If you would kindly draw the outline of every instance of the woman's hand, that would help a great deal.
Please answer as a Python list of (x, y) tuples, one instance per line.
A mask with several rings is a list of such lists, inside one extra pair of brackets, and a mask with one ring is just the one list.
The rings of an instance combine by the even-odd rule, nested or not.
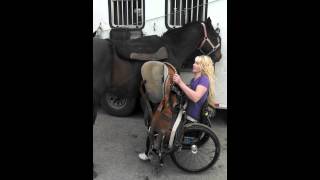
[(181, 78), (178, 74), (174, 74), (173, 79), (174, 83), (175, 83), (179, 85), (180, 85), (181, 81), (182, 82)]
[(180, 76), (178, 74), (174, 74), (173, 77), (173, 79), (174, 83), (178, 84), (182, 91), (185, 93), (189, 100), (190, 100), (195, 103), (197, 103), (202, 97), (202, 96), (206, 93), (207, 89), (206, 87), (200, 84), (201, 85), (197, 85), (196, 89), (194, 90), (189, 87), (182, 81)]

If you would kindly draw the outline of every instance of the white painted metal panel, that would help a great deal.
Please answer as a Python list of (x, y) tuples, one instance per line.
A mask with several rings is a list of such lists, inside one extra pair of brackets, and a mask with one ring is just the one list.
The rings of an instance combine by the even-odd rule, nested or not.
[[(222, 41), (222, 58), (220, 62), (216, 63), (216, 98), (218, 102), (223, 108), (227, 108), (227, 0), (208, 0), (208, 12), (207, 16), (211, 18), (213, 26), (216, 27), (219, 22), (220, 34)], [(145, 26), (142, 31), (146, 35), (156, 35), (160, 36), (167, 31), (165, 24), (165, 5), (164, 0), (145, 0)], [(112, 27), (109, 27), (108, 0), (93, 0), (93, 6), (94, 10), (93, 15), (93, 31), (97, 30), (100, 24), (101, 24), (103, 31), (100, 36), (102, 38), (109, 38), (109, 33)], [(192, 78), (189, 78), (193, 75), (189, 73), (183, 73), (182, 78), (187, 81)], [(190, 7), (189, 3), (188, 5), (189, 9)]]

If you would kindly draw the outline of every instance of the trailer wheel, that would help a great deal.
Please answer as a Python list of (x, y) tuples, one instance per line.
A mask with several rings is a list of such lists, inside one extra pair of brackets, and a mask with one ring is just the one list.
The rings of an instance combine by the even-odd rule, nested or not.
[(134, 111), (136, 103), (136, 98), (129, 98), (121, 97), (108, 93), (106, 93), (103, 97), (101, 101), (101, 105), (104, 111), (105, 111), (109, 114), (115, 116), (124, 117), (129, 115)]

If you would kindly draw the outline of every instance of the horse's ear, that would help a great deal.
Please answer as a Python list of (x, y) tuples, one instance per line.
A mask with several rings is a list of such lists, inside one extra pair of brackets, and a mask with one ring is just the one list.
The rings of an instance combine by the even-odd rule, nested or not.
[(207, 24), (211, 24), (211, 20), (209, 16), (206, 21)]

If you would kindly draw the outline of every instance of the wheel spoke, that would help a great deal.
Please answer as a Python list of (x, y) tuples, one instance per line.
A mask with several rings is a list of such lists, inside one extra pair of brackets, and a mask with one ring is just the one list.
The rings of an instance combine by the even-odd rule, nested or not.
[(199, 127), (195, 128), (191, 127), (185, 131), (184, 137), (193, 137), (192, 144), (187, 146), (186, 142), (182, 147), (181, 151), (173, 153), (174, 158), (175, 156), (174, 161), (181, 169), (192, 172), (198, 172), (202, 171), (206, 169), (214, 164), (218, 157), (217, 150), (219, 148), (219, 144), (217, 144), (215, 137), (207, 130), (212, 131), (212, 130), (205, 127)]

